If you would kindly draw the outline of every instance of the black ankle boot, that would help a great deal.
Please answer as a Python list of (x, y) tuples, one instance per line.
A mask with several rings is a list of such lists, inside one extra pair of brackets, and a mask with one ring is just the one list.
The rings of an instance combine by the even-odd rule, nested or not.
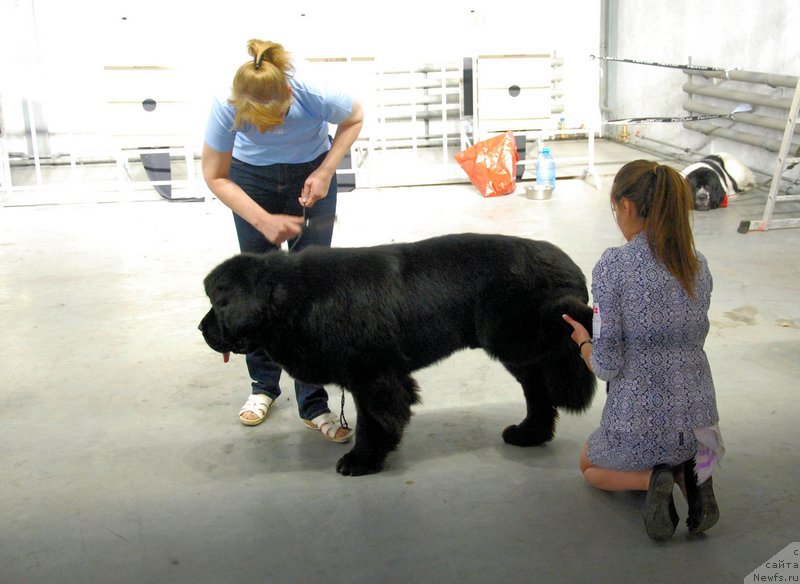
[(719, 520), (719, 512), (713, 490), (713, 485), (711, 476), (703, 483), (698, 485), (695, 469), (694, 458), (683, 463), (683, 476), (685, 484), (688, 512), (687, 524), (690, 534), (699, 534), (712, 527)]
[(664, 463), (653, 468), (652, 474), (643, 509), (643, 516), (647, 533), (650, 538), (659, 541), (666, 541), (673, 535), (679, 521), (672, 495), (674, 480), (672, 468)]

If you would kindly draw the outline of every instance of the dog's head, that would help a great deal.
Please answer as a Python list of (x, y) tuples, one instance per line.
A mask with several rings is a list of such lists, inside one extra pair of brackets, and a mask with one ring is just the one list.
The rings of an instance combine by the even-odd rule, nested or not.
[(204, 280), (205, 291), (211, 303), (212, 307), (204, 317), (198, 327), (207, 343), (212, 349), (225, 355), (231, 352), (245, 354), (264, 347), (264, 336), (269, 313), (269, 304), (274, 295), (275, 289), (269, 282), (266, 256), (260, 256), (253, 254), (241, 254), (225, 261), (212, 270)]
[[(720, 206), (725, 196), (725, 189), (716, 173), (709, 169), (701, 168), (690, 172), (686, 177), (691, 186), (694, 201), (696, 209), (701, 210), (715, 209)], [(702, 196), (697, 195), (703, 188), (707, 194), (707, 200)]]

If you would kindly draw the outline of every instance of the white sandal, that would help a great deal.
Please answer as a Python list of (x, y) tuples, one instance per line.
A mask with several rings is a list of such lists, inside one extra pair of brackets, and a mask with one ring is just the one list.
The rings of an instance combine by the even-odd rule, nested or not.
[[(243, 425), (254, 426), (261, 424), (264, 420), (274, 400), (266, 394), (251, 394), (242, 407), (239, 412), (239, 420)], [(245, 413), (250, 413), (254, 414), (258, 417), (254, 419), (246, 419), (241, 416)]]
[[(354, 432), (353, 428), (344, 428), (332, 412), (327, 412), (316, 417), (312, 420), (303, 419), (304, 426), (312, 430), (319, 431), (330, 441), (338, 443), (345, 443), (351, 440)], [(341, 427), (347, 431), (343, 436), (337, 436), (338, 431)]]

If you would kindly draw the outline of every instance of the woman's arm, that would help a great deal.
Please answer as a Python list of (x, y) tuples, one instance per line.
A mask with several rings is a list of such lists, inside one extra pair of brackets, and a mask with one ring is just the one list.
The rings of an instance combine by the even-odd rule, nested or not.
[(363, 125), (363, 109), (357, 101), (353, 100), (352, 110), (350, 115), (338, 125), (331, 147), (319, 168), (312, 172), (306, 180), (299, 201), (304, 207), (311, 207), (319, 200), (327, 196), (329, 186), (338, 166), (358, 137)]
[(563, 319), (573, 327), (572, 339), (580, 346), (581, 355), (590, 370), (599, 378), (607, 382), (617, 375), (623, 364), (622, 304), (620, 298), (620, 287), (625, 276), (619, 269), (614, 254), (608, 250), (601, 258), (592, 273), (593, 321), (593, 339), (589, 334), (586, 328), (566, 314)]
[(272, 243), (279, 246), (283, 242), (296, 236), (301, 232), (303, 221), (302, 217), (274, 214), (270, 214), (261, 207), (236, 184), (229, 177), (232, 158), (232, 152), (219, 152), (204, 143), (202, 154), (202, 169), (204, 180), (213, 194), (229, 208), (259, 231), (268, 240)]
[(609, 381), (618, 374), (623, 365), (624, 346), (622, 325), (623, 315), (622, 290), (630, 268), (620, 266), (617, 251), (608, 250), (601, 258), (592, 273), (593, 327), (593, 346), (590, 352), (591, 368), (597, 377), (604, 381)]

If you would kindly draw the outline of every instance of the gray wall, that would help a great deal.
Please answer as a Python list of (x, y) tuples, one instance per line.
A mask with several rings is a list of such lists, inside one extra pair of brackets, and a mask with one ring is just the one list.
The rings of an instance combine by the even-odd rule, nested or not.
[[(607, 56), (665, 63), (692, 64), (796, 76), (800, 74), (800, 4), (797, 0), (772, 0), (768, 3), (749, 0), (681, 0), (666, 2), (659, 0), (606, 0), (607, 18)], [(607, 63), (608, 118), (689, 115), (681, 106), (685, 96), (681, 86), (689, 79), (681, 70), (631, 64)], [(631, 130), (640, 132), (641, 136), (708, 153), (729, 151), (753, 168), (765, 170), (772, 174), (777, 154), (724, 139), (714, 139), (686, 129), (680, 123), (630, 126)], [(762, 88), (765, 93), (791, 98), (793, 90)], [(782, 133), (748, 128), (743, 129), (780, 138)], [(788, 112), (766, 112), (757, 107), (753, 112), (785, 117)], [(736, 88), (736, 83), (724, 81), (725, 87)], [(797, 168), (787, 176), (798, 176)], [(767, 177), (757, 176), (762, 182)]]

